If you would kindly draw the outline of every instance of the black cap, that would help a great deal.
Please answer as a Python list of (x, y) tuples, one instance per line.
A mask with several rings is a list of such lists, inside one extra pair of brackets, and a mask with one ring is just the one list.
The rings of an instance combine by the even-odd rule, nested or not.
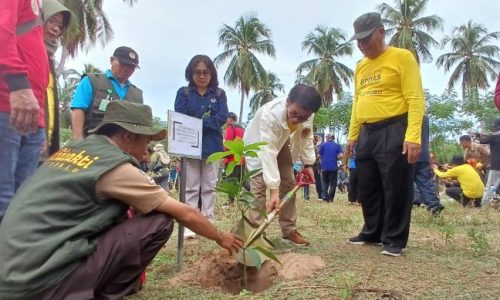
[(464, 157), (460, 155), (456, 155), (452, 157), (451, 164), (457, 165), (461, 165), (465, 163)]
[(124, 64), (133, 65), (138, 68), (139, 68), (139, 59), (138, 55), (136, 51), (129, 47), (123, 46), (116, 48), (112, 56), (118, 59), (120, 63)]
[(353, 25), (355, 34), (353, 35), (349, 41), (357, 40), (365, 38), (369, 36), (378, 28), (383, 26), (381, 19), (381, 15), (375, 12), (371, 12), (362, 15), (356, 19)]
[(227, 117), (230, 118), (236, 122), (237, 120), (237, 115), (233, 112), (229, 112)]

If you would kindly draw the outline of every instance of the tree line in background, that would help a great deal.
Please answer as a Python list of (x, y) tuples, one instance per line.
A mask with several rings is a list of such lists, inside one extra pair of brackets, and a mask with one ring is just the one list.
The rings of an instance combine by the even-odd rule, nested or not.
[[(392, 5), (385, 3), (376, 6), (376, 10), (381, 13), (389, 44), (411, 51), (418, 62), (431, 63), (433, 59), (430, 49), (437, 47), (450, 51), (439, 56), (435, 61), (436, 66), (450, 74), (447, 87), (442, 95), (432, 95), (426, 92), (427, 112), (431, 120), (431, 149), (444, 159), (457, 151), (455, 138), (461, 133), (472, 128), (488, 130), (495, 115), (491, 92), (487, 92), (491, 83), (496, 79), (500, 64), (499, 58), (500, 48), (492, 43), (500, 37), (500, 32), (488, 32), (487, 28), (470, 20), (466, 23), (455, 28), (439, 42), (433, 38), (432, 32), (443, 29), (443, 19), (437, 15), (424, 15), (429, 0), (395, 0)], [(347, 35), (342, 29), (319, 25), (308, 33), (301, 45), (303, 50), (313, 58), (299, 64), (296, 70), (296, 83), (304, 83), (315, 87), (322, 97), (323, 105), (315, 118), (316, 130), (330, 129), (338, 137), (346, 136), (352, 104), (352, 94), (345, 92), (353, 81), (354, 71), (341, 62), (342, 57), (352, 56), (354, 44), (347, 42)], [(258, 59), (259, 54), (275, 58), (276, 54), (271, 31), (255, 14), (247, 14), (238, 18), (233, 26), (225, 24), (220, 28), (218, 44), (223, 47), (223, 52), (215, 57), (214, 62), (218, 66), (228, 62), (223, 81), (229, 86), (238, 89), (241, 95), (239, 116), (243, 116), (246, 98), (253, 93), (249, 100), (250, 116), (261, 106), (286, 91), (276, 74), (267, 70)], [(62, 118), (67, 118), (60, 123), (68, 129), (68, 106), (71, 95), (82, 74), (72, 70), (64, 70), (64, 63), (68, 56), (75, 56), (79, 50), (85, 51), (99, 43), (103, 46), (113, 38), (113, 30), (102, 8), (102, 0), (63, 0), (64, 4), (74, 13), (77, 21), (72, 24), (63, 41), (64, 50), (59, 66), (62, 82), (60, 87)], [(84, 72), (101, 71), (90, 65), (86, 65)], [(138, 0), (122, 0), (131, 7)], [(453, 90), (457, 84), (460, 88), (460, 96)]]

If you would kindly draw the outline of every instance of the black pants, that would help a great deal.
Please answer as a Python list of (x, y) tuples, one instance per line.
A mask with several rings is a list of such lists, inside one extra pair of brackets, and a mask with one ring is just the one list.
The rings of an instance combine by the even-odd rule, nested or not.
[(337, 185), (337, 180), (338, 170), (333, 170), (335, 171), (324, 171), (322, 172), (323, 180), (323, 200), (327, 202), (332, 202), (334, 199), (336, 191)]
[(316, 168), (313, 169), (314, 172), (315, 186), (318, 197), (320, 200), (323, 196), (323, 189), (321, 173), (320, 169)]
[(348, 201), (351, 202), (357, 202), (358, 200), (358, 195), (357, 191), (358, 187), (358, 178), (357, 169), (355, 168), (351, 168), (350, 170), (349, 168), (349, 173), (348, 194)]
[(407, 162), (407, 156), (402, 154), (404, 138), (407, 127), (407, 117), (400, 117), (387, 122), (382, 122), (375, 125), (363, 126), (357, 144), (356, 160), (358, 175), (358, 198), (361, 203), (365, 223), (359, 235), (364, 240), (372, 242), (382, 242), (386, 245), (401, 247), (406, 247), (409, 233), (413, 195), (413, 166)]
[(166, 215), (157, 213), (151, 213), (147, 215), (139, 215), (113, 227), (100, 236), (96, 250), (68, 277), (55, 287), (49, 289), (36, 299), (122, 299), (126, 296), (137, 291), (141, 274), (167, 241), (173, 230), (173, 219)]
[(481, 198), (473, 199), (470, 198), (464, 195), (462, 189), (459, 187), (451, 187), (446, 189), (446, 194), (451, 198), (452, 198), (461, 204), (462, 204), (463, 208), (468, 206), (472, 203), (474, 207), (481, 207)]

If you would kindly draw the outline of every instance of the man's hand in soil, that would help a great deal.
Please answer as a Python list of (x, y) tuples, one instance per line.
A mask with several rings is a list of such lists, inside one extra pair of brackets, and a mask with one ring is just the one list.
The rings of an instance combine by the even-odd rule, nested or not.
[(228, 232), (219, 231), (219, 236), (217, 242), (220, 246), (226, 249), (231, 253), (236, 252), (241, 248), (243, 247), (243, 243), (244, 243), (243, 239), (239, 236), (232, 233)]
[(23, 134), (34, 133), (38, 128), (38, 116), (40, 108), (38, 102), (33, 93), (32, 89), (21, 89), (16, 91), (12, 91), (10, 94), (10, 124), (14, 129)]
[(268, 211), (272, 211), (278, 208), (279, 208), (280, 203), (279, 192), (277, 189), (271, 189), (270, 192), (270, 199), (267, 204), (267, 209)]

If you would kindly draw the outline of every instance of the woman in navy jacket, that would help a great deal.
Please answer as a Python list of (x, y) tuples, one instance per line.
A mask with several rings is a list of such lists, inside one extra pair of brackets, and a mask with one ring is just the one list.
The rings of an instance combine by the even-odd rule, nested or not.
[[(217, 180), (218, 162), (214, 163), (206, 164), (206, 158), (214, 152), (223, 151), (223, 137), (221, 127), (225, 124), (228, 114), (227, 99), (224, 91), (218, 87), (217, 71), (211, 59), (205, 55), (197, 55), (192, 58), (187, 67), (185, 73), (186, 79), (189, 83), (187, 87), (182, 87), (178, 90), (175, 102), (175, 111), (194, 117), (203, 119), (202, 153), (202, 159), (186, 159), (186, 170), (182, 170), (182, 174), (186, 176), (186, 203), (194, 207), (198, 207), (198, 202), (201, 198), (201, 210), (203, 215), (213, 222), (215, 201), (216, 196), (215, 192), (215, 188)], [(186, 232), (185, 237), (195, 236), (194, 233)]]

